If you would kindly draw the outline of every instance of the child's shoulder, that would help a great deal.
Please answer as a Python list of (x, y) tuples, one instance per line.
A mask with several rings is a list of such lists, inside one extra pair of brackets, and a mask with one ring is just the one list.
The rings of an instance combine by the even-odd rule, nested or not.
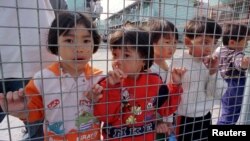
[(34, 78), (43, 78), (54, 77), (58, 75), (60, 75), (60, 67), (58, 63), (53, 63), (48, 66), (49, 67), (44, 68), (41, 70), (35, 73)]
[(153, 72), (149, 72), (151, 73), (143, 74), (140, 76), (140, 81), (143, 82), (150, 84), (159, 84), (163, 83), (163, 82), (159, 74)]

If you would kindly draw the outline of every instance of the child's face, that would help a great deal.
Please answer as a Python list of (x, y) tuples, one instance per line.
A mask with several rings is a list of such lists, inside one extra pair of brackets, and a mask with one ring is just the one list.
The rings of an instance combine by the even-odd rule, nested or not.
[(229, 40), (229, 42), (228, 46), (231, 48), (242, 51), (242, 49), (243, 51), (246, 46), (247, 48), (248, 43), (246, 42), (248, 42), (247, 38), (245, 38), (241, 40), (237, 42), (238, 41), (233, 40)]
[(173, 37), (172, 36), (168, 37), (161, 36), (161, 37), (157, 42), (153, 43), (154, 49), (154, 55), (155, 59), (163, 59), (163, 60), (172, 58), (172, 57), (176, 50), (177, 40)]
[(112, 49), (112, 61), (113, 69), (118, 68), (121, 70), (130, 77), (133, 76), (138, 75), (138, 73), (140, 73), (145, 64), (144, 63), (144, 62), (136, 50), (131, 48), (132, 47), (124, 47), (120, 49)]
[(189, 54), (195, 57), (202, 57), (206, 56), (211, 55), (214, 50), (216, 45), (215, 45), (217, 42), (217, 40), (212, 37), (208, 36), (199, 36), (192, 39), (188, 39), (190, 38), (185, 37), (185, 44), (188, 48), (189, 50)]
[(91, 36), (91, 35), (87, 29), (83, 29), (86, 27), (82, 25), (76, 25), (76, 27), (71, 29), (66, 35), (63, 35), (59, 36), (58, 40), (59, 52), (59, 56), (61, 57), (63, 65), (65, 65), (68, 67), (75, 69), (80, 70), (85, 68), (83, 67), (87, 64), (91, 57), (93, 52), (93, 39)]

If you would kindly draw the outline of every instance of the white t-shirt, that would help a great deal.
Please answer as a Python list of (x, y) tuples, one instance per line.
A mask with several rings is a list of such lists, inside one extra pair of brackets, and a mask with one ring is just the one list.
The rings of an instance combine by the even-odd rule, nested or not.
[(46, 47), (47, 45), (47, 37), (49, 28), (51, 23), (54, 18), (54, 13), (50, 4), (50, 0), (1, 0), (0, 3), (0, 55), (0, 62), (2, 62), (2, 65), (0, 65), (0, 79), (7, 78), (22, 78), (33, 77), (34, 73), (42, 69), (46, 64), (51, 64), (47, 61), (52, 61), (56, 60), (56, 56), (53, 55), (48, 52)]
[(175, 67), (185, 67), (187, 70), (183, 77), (182, 85), (183, 89), (183, 93), (181, 97), (181, 101), (178, 107), (177, 114), (180, 115), (190, 117), (200, 117), (205, 115), (213, 108), (214, 102), (214, 98), (216, 98), (216, 96), (220, 96), (222, 94), (223, 86), (222, 78), (219, 78), (215, 75), (209, 75), (209, 71), (200, 59), (194, 58), (193, 56), (189, 55), (187, 51), (184, 51), (181, 58), (174, 58), (172, 62), (172, 66)]
[(155, 63), (153, 63), (153, 64), (150, 68), (151, 72), (159, 74), (163, 82), (166, 83), (168, 71), (166, 71), (159, 67), (159, 65)]

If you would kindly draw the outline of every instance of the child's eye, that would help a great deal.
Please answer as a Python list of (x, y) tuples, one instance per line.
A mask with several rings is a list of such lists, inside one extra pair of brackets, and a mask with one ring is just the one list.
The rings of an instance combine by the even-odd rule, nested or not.
[(73, 43), (75, 42), (71, 39), (66, 39), (65, 42), (69, 43)]
[(92, 41), (90, 40), (85, 40), (82, 42), (86, 43), (90, 43)]
[(128, 54), (123, 55), (126, 57), (124, 58), (127, 58), (131, 56)]

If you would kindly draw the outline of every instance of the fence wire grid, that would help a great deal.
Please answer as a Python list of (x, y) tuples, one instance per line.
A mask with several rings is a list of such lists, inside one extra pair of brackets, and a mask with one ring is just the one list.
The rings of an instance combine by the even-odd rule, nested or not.
[(129, 141), (136, 140), (181, 141), (208, 140), (210, 125), (248, 125), (250, 121), (249, 93), (250, 35), (250, 0), (103, 0), (0, 0), (0, 7), (0, 105), (0, 140), (29, 140), (40, 141), (44, 140), (53, 141), (120, 140)]

